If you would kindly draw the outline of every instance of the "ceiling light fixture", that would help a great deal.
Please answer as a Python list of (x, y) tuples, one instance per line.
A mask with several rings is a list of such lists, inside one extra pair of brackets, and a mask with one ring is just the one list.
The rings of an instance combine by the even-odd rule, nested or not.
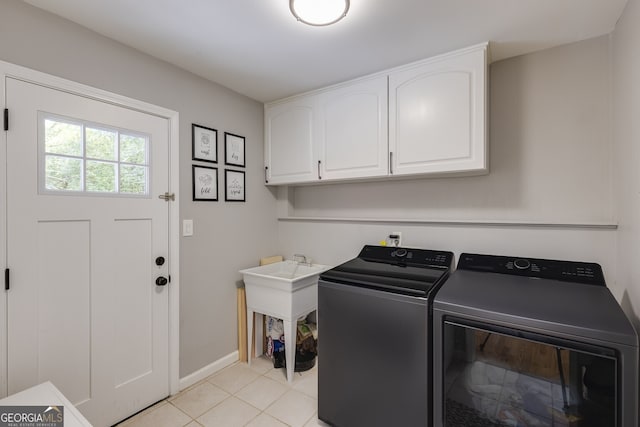
[(291, 12), (297, 20), (306, 24), (314, 26), (325, 26), (333, 24), (339, 21), (346, 16), (350, 6), (350, 0), (290, 0), (290, 8)]

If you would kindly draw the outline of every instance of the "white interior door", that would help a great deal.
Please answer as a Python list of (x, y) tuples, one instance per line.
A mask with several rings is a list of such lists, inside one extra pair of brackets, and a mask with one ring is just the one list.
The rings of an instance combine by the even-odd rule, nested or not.
[(8, 393), (13, 393), (47, 380), (52, 381), (83, 413), (95, 425), (110, 425), (169, 395), (168, 288), (155, 284), (158, 277), (168, 278), (168, 262), (157, 265), (157, 257), (168, 257), (168, 204), (157, 196), (168, 190), (168, 119), (11, 78), (6, 78), (6, 101), (11, 113), (11, 127), (7, 134), (7, 259), (11, 277), (11, 286), (7, 294), (8, 352)]

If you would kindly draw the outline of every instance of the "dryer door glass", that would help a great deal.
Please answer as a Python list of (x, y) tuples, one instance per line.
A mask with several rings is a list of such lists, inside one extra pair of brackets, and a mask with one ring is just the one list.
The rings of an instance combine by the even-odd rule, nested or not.
[(445, 425), (449, 427), (468, 426), (581, 426), (618, 426), (616, 411), (618, 390), (616, 353), (611, 350), (512, 329), (479, 324), (468, 325), (462, 322), (444, 322), (444, 411)]

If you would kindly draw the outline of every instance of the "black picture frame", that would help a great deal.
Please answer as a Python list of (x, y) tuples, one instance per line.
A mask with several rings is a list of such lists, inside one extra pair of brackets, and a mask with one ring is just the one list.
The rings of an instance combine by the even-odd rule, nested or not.
[(214, 167), (192, 165), (192, 179), (193, 201), (218, 201), (218, 169)]
[(245, 154), (245, 137), (228, 132), (224, 132), (225, 142), (225, 165), (235, 166), (240, 167), (246, 167)]
[(236, 170), (225, 169), (225, 201), (230, 202), (246, 202), (245, 176), (245, 172)]
[(214, 163), (218, 163), (217, 154), (217, 130), (212, 128), (207, 127), (193, 123), (192, 126), (192, 160)]

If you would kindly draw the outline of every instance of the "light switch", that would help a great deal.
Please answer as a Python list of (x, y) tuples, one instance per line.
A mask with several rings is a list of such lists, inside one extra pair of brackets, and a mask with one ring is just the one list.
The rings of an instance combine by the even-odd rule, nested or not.
[(183, 220), (183, 236), (193, 236), (193, 220), (185, 220), (187, 219)]

